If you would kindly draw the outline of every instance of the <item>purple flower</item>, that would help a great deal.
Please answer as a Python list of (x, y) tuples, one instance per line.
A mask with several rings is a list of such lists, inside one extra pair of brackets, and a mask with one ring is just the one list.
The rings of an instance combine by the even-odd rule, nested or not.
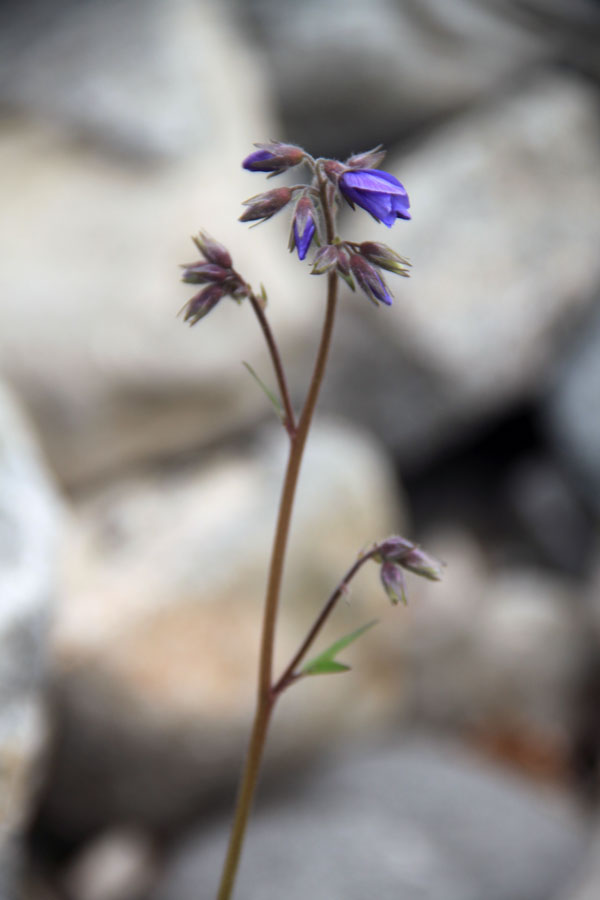
[(376, 306), (380, 301), (387, 305), (391, 305), (393, 301), (391, 296), (384, 281), (375, 268), (369, 263), (359, 254), (353, 254), (350, 258), (350, 269), (358, 284), (363, 291)]
[(387, 227), (391, 227), (397, 218), (410, 219), (409, 209), (410, 205), (407, 193), (402, 184), (392, 175), (384, 171), (363, 169), (359, 170), (346, 171), (339, 177), (339, 188), (348, 203), (354, 208), (355, 204), (363, 208), (377, 220), (383, 222)]
[(265, 172), (276, 175), (302, 162), (305, 155), (303, 150), (297, 146), (278, 142), (272, 142), (265, 144), (254, 145), (259, 148), (242, 161), (242, 167), (252, 172)]
[(292, 226), (292, 233), (290, 239), (290, 250), (297, 249), (299, 259), (304, 261), (316, 230), (316, 225), (314, 215), (314, 208), (310, 198), (306, 196), (302, 196), (296, 206)]
[(386, 561), (381, 565), (380, 576), (382, 584), (390, 600), (394, 605), (400, 602), (407, 604), (406, 589), (406, 580), (402, 568), (396, 563), (390, 561)]
[(280, 187), (252, 197), (242, 204), (249, 208), (239, 217), (239, 221), (244, 222), (261, 220), (266, 221), (286, 206), (292, 198), (292, 191), (286, 187)]
[(191, 326), (195, 325), (198, 321), (206, 316), (219, 302), (225, 296), (226, 290), (222, 286), (215, 284), (210, 284), (188, 301), (181, 310), (182, 313), (185, 309), (184, 321), (189, 322)]

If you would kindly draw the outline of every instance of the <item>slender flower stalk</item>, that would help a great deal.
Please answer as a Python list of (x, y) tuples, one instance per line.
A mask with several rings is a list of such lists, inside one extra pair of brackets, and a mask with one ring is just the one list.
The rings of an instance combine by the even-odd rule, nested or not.
[(341, 198), (370, 212), (372, 216), (390, 227), (399, 218), (410, 218), (408, 195), (395, 176), (374, 168), (384, 160), (381, 148), (350, 157), (345, 163), (326, 159), (316, 160), (299, 147), (274, 141), (261, 145), (242, 162), (247, 171), (268, 173), (269, 179), (303, 162), (311, 172), (311, 183), (273, 189), (247, 200), (241, 222), (264, 222), (295, 201), (289, 246), (304, 261), (314, 241), (319, 247), (312, 263), (312, 275), (327, 275), (326, 307), (314, 368), (299, 418), (295, 414), (279, 349), (265, 312), (266, 294), (258, 295), (234, 268), (229, 251), (202, 231), (193, 241), (203, 258), (184, 267), (183, 281), (204, 287), (183, 306), (184, 319), (194, 325), (228, 296), (238, 302), (248, 299), (263, 333), (271, 358), (280, 400), (255, 376), (277, 409), (289, 438), (289, 454), (282, 488), (270, 562), (263, 615), (255, 713), (217, 900), (231, 900), (273, 708), (284, 690), (306, 675), (346, 671), (348, 667), (333, 657), (365, 632), (373, 622), (342, 638), (308, 664), (302, 662), (354, 576), (369, 559), (379, 564), (381, 582), (393, 603), (406, 598), (403, 569), (432, 580), (440, 578), (440, 564), (407, 539), (395, 535), (375, 545), (354, 562), (330, 596), (286, 668), (275, 682), (273, 676), (274, 645), (283, 573), (295, 497), (304, 453), (329, 356), (336, 314), (339, 277), (354, 290), (357, 285), (375, 305), (393, 303), (380, 269), (407, 277), (409, 262), (382, 243), (342, 241), (336, 233), (336, 209)]

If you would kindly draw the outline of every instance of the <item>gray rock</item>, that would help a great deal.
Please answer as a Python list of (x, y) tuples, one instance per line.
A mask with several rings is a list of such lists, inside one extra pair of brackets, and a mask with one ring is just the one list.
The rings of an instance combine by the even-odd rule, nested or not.
[[(10, 860), (16, 856), (10, 845), (29, 810), (34, 762), (37, 758), (45, 736), (41, 696), (43, 671), (46, 653), (46, 631), (56, 588), (60, 506), (30, 429), (13, 397), (0, 384), (0, 820), (2, 851)], [(8, 878), (9, 863), (2, 865)]]
[(389, 144), (415, 128), (489, 96), (543, 62), (563, 57), (580, 65), (586, 55), (589, 63), (593, 58), (600, 27), (600, 17), (594, 5), (581, 0), (564, 0), (550, 4), (544, 0), (535, 0), (517, 5), (511, 0), (497, 0), (479, 5), (466, 0), (379, 0), (366, 4), (358, 0), (309, 0), (300, 4), (278, 0), (238, 1), (241, 13), (247, 15), (270, 65), (288, 134), (315, 153), (359, 151), (382, 141)]
[[(552, 900), (560, 895), (585, 852), (586, 834), (580, 817), (563, 796), (534, 789), (527, 783), (486, 765), (445, 742), (430, 743), (421, 739), (401, 742), (359, 757), (343, 757), (281, 801), (260, 804), (251, 823), (240, 872), (237, 896), (246, 900), (274, 900), (283, 896), (292, 900), (326, 896), (328, 900), (364, 900), (368, 897), (390, 900)], [(224, 820), (193, 837), (176, 854), (152, 900), (183, 900), (214, 895), (228, 828)]]
[(551, 440), (579, 481), (582, 495), (595, 511), (600, 514), (600, 376), (600, 309), (596, 308), (582, 326), (554, 374), (552, 387), (548, 391), (545, 404), (545, 418)]
[[(391, 160), (387, 166), (407, 187), (412, 203), (413, 221), (396, 223), (391, 231), (370, 221), (362, 210), (349, 215), (341, 230), (356, 240), (381, 240), (413, 260), (412, 278), (391, 284), (396, 294), (395, 306), (375, 311), (361, 295), (345, 299), (345, 315), (341, 317), (339, 341), (344, 350), (335, 358), (329, 386), (332, 405), (362, 419), (395, 448), (404, 462), (419, 461), (477, 421), (539, 391), (564, 342), (567, 328), (586, 307), (600, 282), (600, 258), (597, 252), (597, 210), (600, 205), (600, 160), (597, 150), (600, 130), (595, 93), (571, 75), (521, 86), (518, 93), (437, 133), (406, 160)], [(557, 209), (556, 186), (564, 184)]]
[[(180, 822), (222, 792), (236, 778), (254, 704), (259, 634), (266, 572), (284, 465), (286, 435), (269, 431), (252, 444), (168, 471), (143, 474), (91, 491), (77, 502), (67, 551), (64, 599), (58, 610), (54, 639), (55, 704), (59, 712), (56, 748), (44, 806), (48, 817), (70, 835), (117, 820), (145, 822), (156, 828)], [(318, 422), (308, 444), (296, 506), (278, 632), (276, 669), (287, 664), (328, 595), (363, 547), (401, 527), (393, 476), (386, 456), (371, 438), (350, 427)], [(369, 565), (353, 587), (349, 603), (341, 603), (323, 639), (323, 646), (377, 616), (388, 622), (347, 652), (357, 671), (329, 681), (325, 692), (314, 678), (291, 691), (279, 710), (270, 745), (273, 770), (281, 770), (322, 749), (329, 727), (347, 736), (386, 726), (402, 706), (403, 682), (386, 675), (397, 672), (399, 636), (407, 621), (404, 608), (391, 608), (380, 585), (376, 565)]]
[(224, 17), (215, 4), (188, 0), (103, 0), (102, 4), (68, 0), (52, 4), (32, 1), (4, 7), (0, 15), (0, 97), (5, 104), (81, 135), (96, 144), (149, 162), (194, 154), (222, 137), (214, 100), (213, 72), (222, 60), (215, 58), (218, 46), (211, 42), (210, 22)]

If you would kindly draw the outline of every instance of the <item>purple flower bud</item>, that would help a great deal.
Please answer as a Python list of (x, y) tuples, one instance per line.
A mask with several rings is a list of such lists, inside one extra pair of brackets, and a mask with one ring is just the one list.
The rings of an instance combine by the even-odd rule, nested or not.
[(231, 274), (229, 270), (217, 265), (213, 263), (206, 263), (200, 262), (185, 266), (182, 276), (182, 281), (193, 284), (218, 283), (222, 283)]
[(339, 179), (345, 170), (345, 166), (341, 163), (335, 160), (326, 160), (323, 166), (323, 170), (326, 176), (333, 184), (337, 185)]
[(191, 327), (195, 324), (212, 310), (225, 295), (226, 291), (222, 286), (215, 284), (210, 284), (186, 303), (182, 311), (185, 310), (184, 321), (189, 322)]
[(266, 221), (278, 212), (288, 204), (292, 197), (292, 191), (286, 187), (271, 190), (255, 196), (244, 202), (248, 208), (238, 220), (244, 222), (259, 220)]
[(243, 168), (253, 172), (266, 172), (276, 175), (304, 161), (305, 154), (303, 150), (297, 146), (278, 142), (271, 142), (264, 144), (255, 144), (258, 149), (245, 158), (242, 164)]
[(408, 260), (398, 254), (385, 244), (367, 241), (360, 244), (359, 249), (361, 255), (371, 263), (382, 268), (404, 277), (409, 277), (408, 267), (411, 265)]
[(375, 268), (369, 263), (360, 254), (353, 254), (350, 258), (350, 269), (360, 287), (363, 291), (376, 306), (380, 301), (387, 305), (392, 305), (392, 298), (384, 281)]
[(354, 155), (347, 159), (345, 165), (354, 169), (374, 169), (383, 162), (386, 152), (379, 145), (371, 150), (363, 153)]
[(378, 545), (375, 558), (387, 562), (394, 562), (417, 575), (436, 581), (442, 580), (443, 564), (413, 543), (400, 536), (392, 536)]
[(311, 274), (320, 275), (332, 270), (338, 265), (339, 249), (336, 245), (327, 244), (319, 249), (315, 256), (312, 269)]
[(313, 204), (309, 197), (304, 194), (297, 203), (292, 224), (292, 230), (290, 238), (290, 251), (297, 247), (299, 260), (304, 260), (316, 231), (315, 212)]
[(380, 570), (380, 576), (382, 584), (389, 598), (394, 605), (400, 602), (407, 604), (405, 576), (401, 566), (396, 563), (388, 561), (382, 564)]
[(198, 249), (204, 256), (208, 262), (213, 263), (225, 269), (231, 268), (232, 264), (231, 256), (226, 248), (221, 244), (213, 239), (205, 232), (201, 231), (197, 237), (195, 235), (192, 239)]
[(402, 184), (392, 175), (380, 170), (357, 169), (343, 172), (339, 179), (339, 190), (353, 209), (355, 204), (363, 208), (377, 220), (383, 222), (387, 227), (391, 227), (397, 218), (410, 219), (408, 195)]

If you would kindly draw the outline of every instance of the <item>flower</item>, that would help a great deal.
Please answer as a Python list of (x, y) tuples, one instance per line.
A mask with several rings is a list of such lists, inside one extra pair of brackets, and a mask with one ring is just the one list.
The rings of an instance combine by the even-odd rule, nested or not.
[(198, 235), (193, 237), (192, 239), (197, 248), (204, 256), (208, 262), (213, 263), (225, 269), (230, 269), (232, 265), (231, 257), (227, 249), (220, 243), (215, 240), (204, 231), (200, 231)]
[(286, 187), (271, 190), (255, 196), (244, 202), (248, 209), (239, 217), (239, 221), (245, 222), (257, 220), (266, 221), (278, 212), (289, 203), (292, 197), (292, 191)]
[(215, 284), (210, 284), (188, 301), (181, 310), (185, 310), (184, 321), (189, 322), (191, 326), (195, 325), (198, 321), (207, 315), (219, 302), (226, 295), (226, 289), (219, 285)]
[(302, 162), (305, 156), (304, 151), (297, 146), (278, 142), (270, 142), (265, 144), (255, 144), (258, 149), (243, 160), (242, 167), (253, 172), (266, 172), (276, 175)]
[(391, 296), (384, 281), (375, 268), (369, 263), (359, 254), (353, 254), (350, 258), (350, 269), (360, 287), (363, 291), (376, 306), (380, 301), (387, 305), (391, 305), (393, 301)]
[(383, 561), (383, 563), (392, 562), (396, 563), (415, 574), (433, 581), (441, 580), (443, 569), (443, 564), (406, 538), (399, 536), (392, 536), (378, 545), (375, 558)]
[(401, 566), (393, 562), (388, 561), (381, 564), (380, 575), (382, 584), (391, 602), (395, 605), (400, 601), (406, 605), (407, 604), (406, 587), (406, 580)]
[(411, 265), (407, 259), (394, 251), (386, 245), (381, 243), (366, 241), (358, 245), (358, 250), (370, 263), (404, 277), (409, 277), (409, 273), (408, 269)]
[(356, 204), (364, 209), (378, 221), (383, 222), (387, 227), (391, 227), (397, 218), (411, 219), (409, 209), (410, 205), (407, 193), (404, 187), (392, 174), (379, 170), (360, 169), (362, 170), (348, 170), (342, 173), (338, 183), (341, 192), (352, 208)]
[(296, 248), (298, 252), (298, 256), (300, 260), (304, 260), (306, 256), (311, 243), (315, 234), (316, 228), (314, 209), (312, 202), (309, 197), (303, 195), (297, 203), (292, 224), (292, 232), (290, 238), (290, 251)]

